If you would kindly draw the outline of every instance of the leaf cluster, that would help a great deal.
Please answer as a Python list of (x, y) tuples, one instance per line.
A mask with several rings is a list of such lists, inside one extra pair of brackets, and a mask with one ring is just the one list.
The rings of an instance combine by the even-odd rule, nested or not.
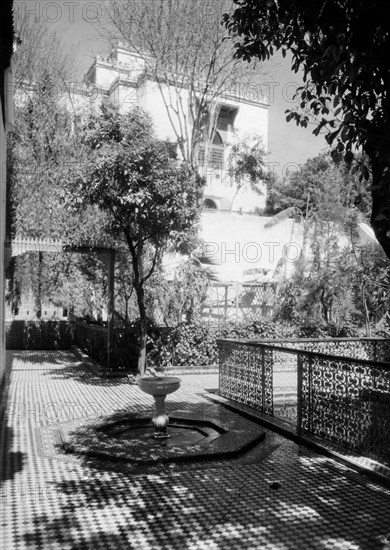
[(154, 246), (160, 248), (174, 242), (177, 246), (185, 241), (184, 235), (192, 229), (197, 216), (200, 187), (200, 183), (187, 166), (177, 161), (171, 144), (157, 140), (153, 135), (152, 127), (149, 117), (136, 108), (126, 115), (121, 115), (113, 106), (101, 106), (100, 115), (90, 115), (82, 134), (82, 142), (87, 153), (85, 161), (76, 168), (76, 173), (69, 183), (69, 192), (65, 198), (68, 205), (81, 209), (87, 204), (96, 206), (108, 215), (110, 229), (116, 234), (124, 234), (128, 242), (137, 247), (149, 242)]
[[(341, 220), (346, 218), (345, 211), (356, 208), (367, 220), (370, 214), (372, 203), (368, 188), (360, 180), (357, 173), (353, 173), (343, 162), (337, 164), (328, 152), (309, 160), (296, 172), (283, 179), (274, 178), (267, 180), (267, 192), (266, 213), (272, 216), (292, 207), (304, 217), (315, 215), (324, 220), (337, 219)], [(364, 162), (358, 157), (357, 162)]]
[(260, 192), (259, 184), (266, 180), (268, 177), (265, 161), (266, 157), (266, 153), (262, 137), (256, 134), (250, 135), (236, 136), (236, 140), (231, 144), (228, 160), (228, 171), (229, 175), (240, 189), (247, 181), (253, 190)]
[[(326, 130), (329, 145), (337, 141), (335, 152), (337, 156), (343, 155), (348, 164), (353, 159), (355, 148), (361, 146), (371, 159), (380, 157), (390, 147), (389, 126), (390, 122), (389, 101), (390, 79), (388, 51), (390, 47), (390, 26), (387, 5), (379, 0), (357, 2), (353, 0), (334, 0), (323, 2), (281, 0), (277, 1), (235, 0), (236, 12), (224, 16), (225, 25), (236, 39), (236, 56), (249, 61), (253, 58), (265, 60), (279, 50), (285, 56), (289, 50), (292, 55), (292, 69), (296, 72), (303, 70), (305, 85), (297, 91), (297, 101), (302, 111), (289, 111), (287, 118), (304, 127), (308, 125), (310, 112), (318, 118), (314, 135)], [(368, 178), (367, 168), (362, 165), (362, 177)]]

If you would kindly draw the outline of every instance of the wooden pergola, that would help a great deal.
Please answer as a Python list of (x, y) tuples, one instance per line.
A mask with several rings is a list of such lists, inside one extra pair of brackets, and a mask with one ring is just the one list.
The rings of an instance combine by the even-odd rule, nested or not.
[(84, 253), (102, 256), (108, 275), (108, 292), (107, 315), (107, 327), (108, 331), (107, 348), (107, 368), (110, 368), (114, 323), (114, 279), (115, 257), (115, 249), (106, 247), (94, 246), (85, 244), (73, 245), (60, 240), (41, 239), (29, 238), (15, 238), (5, 240), (5, 268), (7, 266), (12, 257), (20, 256), (28, 252), (47, 252)]

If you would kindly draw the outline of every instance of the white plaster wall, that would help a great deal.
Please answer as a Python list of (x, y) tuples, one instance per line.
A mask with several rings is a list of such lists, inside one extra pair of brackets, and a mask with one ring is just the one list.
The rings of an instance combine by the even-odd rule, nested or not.
[(236, 213), (215, 212), (203, 212), (201, 218), (201, 230), (200, 235), (204, 243), (204, 253), (212, 258), (218, 264), (212, 268), (219, 280), (226, 282), (230, 281), (241, 282), (246, 281), (245, 270), (266, 268), (269, 272), (268, 278), (272, 278), (279, 261), (285, 257), (284, 276), (290, 277), (294, 271), (301, 249), (303, 240), (302, 227), (291, 219), (287, 219), (271, 228), (264, 228), (269, 218), (245, 214), (241, 215)]
[(239, 107), (238, 113), (235, 120), (235, 129), (242, 134), (259, 134), (262, 136), (265, 148), (267, 150), (268, 122), (268, 108), (261, 106), (256, 106), (251, 104), (241, 103)]
[(113, 83), (118, 76), (118, 70), (112, 67), (107, 67), (100, 65), (102, 64), (97, 63), (96, 70), (96, 78), (95, 82), (96, 86), (100, 87), (107, 88)]
[[(176, 141), (176, 136), (167, 111), (162, 94), (157, 83), (147, 80), (142, 85), (139, 90), (138, 96), (139, 100), (139, 106), (148, 113), (149, 113), (153, 121), (157, 137), (161, 139), (168, 139), (172, 141)], [(162, 90), (168, 106), (170, 103), (170, 93), (174, 92), (171, 86), (170, 91), (168, 86), (164, 86)], [(171, 112), (173, 119), (175, 125), (179, 124), (179, 120), (175, 114)], [(183, 105), (186, 105), (187, 100), (185, 92), (183, 92)]]
[(138, 95), (137, 90), (134, 86), (125, 84), (120, 82), (115, 84), (110, 92), (110, 100), (114, 105), (118, 105), (120, 113), (124, 113), (128, 112), (138, 104)]

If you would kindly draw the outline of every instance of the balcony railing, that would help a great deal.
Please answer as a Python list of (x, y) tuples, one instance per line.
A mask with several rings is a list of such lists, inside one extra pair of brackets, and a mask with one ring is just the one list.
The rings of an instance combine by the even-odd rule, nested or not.
[(220, 395), (256, 409), (266, 415), (292, 424), (300, 435), (312, 435), (386, 464), (390, 466), (390, 363), (386, 362), (390, 352), (390, 341), (381, 339), (342, 339), (328, 340), (306, 339), (308, 340), (267, 341), (222, 340), (218, 341), (220, 366)]

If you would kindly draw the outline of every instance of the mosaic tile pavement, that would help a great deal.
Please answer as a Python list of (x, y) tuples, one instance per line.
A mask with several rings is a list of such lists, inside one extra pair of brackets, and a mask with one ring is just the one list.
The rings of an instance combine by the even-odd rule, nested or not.
[[(56, 441), (58, 426), (71, 423), (81, 424), (100, 415), (111, 414), (129, 404), (135, 411), (150, 408), (150, 398), (124, 380), (98, 378), (69, 352), (12, 352), (7, 356), (13, 367), (9, 379), (9, 402), (1, 434), (2, 463), (1, 515), (1, 547), (8, 550), (35, 549), (146, 549), (278, 549), (325, 549), (329, 550), (372, 549), (390, 550), (390, 491), (330, 459), (267, 431), (266, 444), (237, 459), (207, 462), (197, 465), (162, 465), (155, 471), (128, 472), (123, 465), (89, 461), (63, 454)], [(182, 387), (166, 399), (171, 411), (188, 403), (199, 408), (208, 405), (207, 391), (217, 387), (218, 382), (216, 374), (182, 376)], [(50, 432), (53, 437), (41, 437)]]

